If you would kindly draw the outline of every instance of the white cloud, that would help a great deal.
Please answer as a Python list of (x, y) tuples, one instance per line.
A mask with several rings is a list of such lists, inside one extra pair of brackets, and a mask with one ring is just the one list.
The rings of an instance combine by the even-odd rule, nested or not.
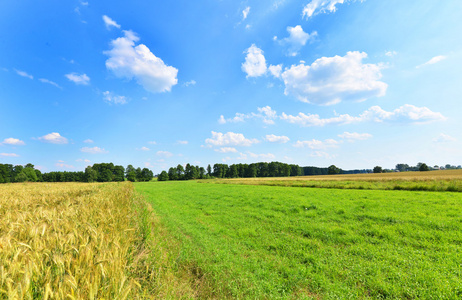
[(94, 143), (94, 141), (90, 139), (87, 139), (82, 142), (86, 143)]
[(0, 156), (7, 157), (19, 157), (19, 155), (14, 153), (0, 153)]
[(176, 144), (181, 145), (187, 145), (188, 143), (188, 141), (184, 140), (178, 140), (176, 143)]
[(253, 77), (258, 77), (263, 75), (267, 72), (266, 60), (263, 54), (263, 51), (254, 44), (253, 44), (243, 53), (246, 53), (246, 57), (244, 62), (241, 67), (243, 72), (247, 74), (246, 78)]
[(139, 41), (138, 35), (131, 31), (124, 31), (125, 36), (111, 41), (112, 49), (103, 53), (110, 57), (106, 62), (106, 67), (114, 73), (118, 78), (126, 78), (130, 80), (134, 78), (145, 90), (154, 93), (170, 91), (172, 87), (178, 83), (177, 77), (178, 69), (167, 65), (160, 58), (155, 56), (146, 45), (140, 44), (135, 46), (135, 42)]
[(147, 147), (144, 146), (139, 149), (137, 150), (144, 151), (149, 151), (151, 150)]
[(293, 95), (301, 101), (321, 105), (329, 105), (337, 103), (343, 100), (349, 100), (362, 101), (368, 98), (384, 96), (389, 85), (378, 80), (382, 77), (381, 70), (384, 67), (380, 64), (363, 64), (362, 60), (367, 57), (367, 53), (354, 51), (355, 52), (349, 52), (343, 57), (338, 56), (330, 57), (323, 57), (318, 59), (310, 66), (302, 64), (292, 66), (284, 71), (281, 75), (285, 85), (285, 95)]
[(294, 147), (300, 147), (298, 148), (307, 147), (314, 150), (323, 150), (329, 148), (336, 148), (340, 142), (337, 141), (332, 139), (327, 139), (323, 141), (312, 139), (313, 140), (303, 141), (297, 141), (294, 145)]
[(48, 143), (57, 144), (67, 144), (68, 142), (67, 138), (66, 138), (62, 136), (58, 133), (54, 132), (51, 133), (38, 138), (38, 140)]
[(249, 6), (245, 8), (242, 12), (242, 20), (245, 20), (247, 18), (250, 11), (250, 7)]
[(58, 84), (54, 82), (44, 78), (40, 78), (39, 81), (43, 83), (47, 83), (56, 87), (62, 89), (62, 87), (58, 85)]
[(14, 138), (8, 138), (4, 139), (2, 143), (0, 143), (1, 144), (5, 144), (9, 145), (18, 146), (25, 145), (25, 142), (21, 140)]
[(433, 139), (433, 142), (437, 143), (448, 142), (453, 142), (457, 141), (457, 139), (453, 137), (443, 133), (442, 132), (439, 136)]
[[(299, 25), (294, 27), (288, 26), (287, 30), (290, 36), (278, 41), (282, 45), (288, 45), (288, 56), (294, 56), (298, 55), (301, 48), (306, 44), (308, 40), (314, 40), (318, 33), (314, 30), (311, 34), (304, 32), (303, 28)], [(277, 41), (276, 35), (273, 39)]]
[(73, 165), (69, 165), (62, 162), (59, 162), (54, 165), (60, 168), (67, 169), (73, 169), (74, 167)]
[(435, 121), (443, 121), (447, 119), (441, 113), (432, 111), (426, 107), (418, 107), (408, 104), (406, 104), (390, 112), (384, 110), (378, 106), (374, 106), (365, 111), (360, 115), (356, 117), (346, 114), (335, 116), (336, 117), (322, 119), (318, 114), (308, 114), (300, 113), (295, 116), (282, 113), (280, 118), (290, 123), (297, 124), (303, 126), (323, 126), (333, 124), (340, 124), (338, 125), (364, 122), (368, 121), (375, 122), (386, 122), (409, 123), (425, 123)]
[(314, 151), (309, 155), (312, 157), (328, 159), (331, 159), (335, 157), (335, 155), (330, 155), (329, 153), (322, 151)]
[(88, 85), (90, 81), (90, 79), (86, 74), (82, 74), (80, 75), (74, 72), (75, 73), (70, 73), (65, 75), (66, 78), (78, 85)]
[(231, 147), (222, 147), (218, 149), (213, 150), (220, 153), (235, 153), (238, 151), (235, 148)]
[(19, 75), (23, 77), (30, 78), (28, 79), (33, 79), (33, 76), (24, 71), (18, 70), (15, 69), (15, 72)]
[(87, 164), (91, 163), (91, 161), (87, 159), (77, 159), (76, 162), (83, 162)]
[(441, 55), (440, 56), (436, 56), (432, 58), (428, 61), (423, 64), (420, 65), (415, 68), (420, 68), (425, 66), (435, 64), (444, 60), (448, 57)]
[(265, 140), (270, 142), (279, 143), (287, 143), (290, 139), (286, 136), (277, 136), (273, 134), (269, 135), (266, 135)]
[(156, 155), (167, 158), (171, 157), (174, 155), (170, 152), (166, 151), (158, 151), (157, 150)]
[(104, 22), (107, 29), (109, 30), (112, 28), (110, 27), (115, 27), (119, 29), (122, 27), (118, 24), (116, 22), (106, 15), (103, 15), (102, 18)]
[(246, 153), (252, 158), (256, 158), (266, 160), (270, 160), (275, 159), (275, 155), (270, 153), (264, 154), (257, 154), (247, 151)]
[[(304, 7), (303, 12), (303, 17), (309, 18), (320, 13), (335, 12), (337, 8), (336, 7), (337, 4), (341, 4), (354, 1), (356, 0), (312, 0)], [(362, 3), (363, 0), (361, 0)]]
[(395, 51), (387, 51), (386, 50), (385, 55), (389, 57), (393, 57), (393, 56), (397, 55), (397, 52)]
[(338, 136), (343, 139), (346, 139), (350, 141), (361, 140), (365, 140), (373, 137), (371, 136), (373, 135), (366, 133), (360, 133), (352, 132), (354, 133), (347, 132), (342, 133), (344, 134), (339, 134)]
[(102, 148), (96, 147), (89, 148), (91, 147), (84, 147), (80, 149), (81, 152), (93, 154), (102, 154), (107, 153), (109, 152)]
[(213, 146), (252, 146), (250, 145), (260, 142), (256, 139), (246, 139), (243, 134), (239, 133), (228, 132), (225, 134), (218, 132), (216, 132), (212, 131), (212, 138), (207, 138), (205, 141), (206, 144)]
[(268, 69), (273, 76), (277, 78), (280, 78), (282, 71), (282, 64), (278, 64), (280, 65), (270, 65), (268, 68)]
[(154, 145), (158, 144), (154, 141), (148, 141), (148, 144)]
[(183, 85), (187, 87), (191, 85), (196, 85), (196, 81), (195, 80), (191, 80), (189, 81), (184, 83)]
[(122, 105), (127, 103), (127, 98), (124, 96), (117, 95), (108, 91), (104, 91), (106, 92), (103, 92), (103, 97), (105, 101), (112, 104), (113, 103), (117, 105), (118, 104)]
[(264, 123), (270, 125), (274, 124), (274, 119), (278, 118), (277, 117), (277, 112), (273, 110), (272, 110), (270, 106), (266, 106), (264, 107), (258, 108), (257, 107), (258, 113), (250, 113), (246, 114), (240, 113), (236, 113), (234, 117), (233, 118), (225, 119), (223, 115), (221, 115), (218, 121), (221, 124), (232, 123), (245, 122), (245, 120), (250, 119), (262, 119)]

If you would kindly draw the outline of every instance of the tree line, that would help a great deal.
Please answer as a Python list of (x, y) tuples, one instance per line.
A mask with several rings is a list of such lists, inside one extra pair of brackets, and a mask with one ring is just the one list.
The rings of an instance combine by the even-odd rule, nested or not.
[(24, 166), (20, 165), (14, 166), (10, 164), (0, 164), (0, 183), (19, 182), (104, 182), (123, 181), (126, 179), (130, 181), (149, 181), (153, 179), (153, 172), (146, 168), (135, 168), (131, 165), (128, 165), (126, 169), (122, 166), (111, 163), (98, 163), (91, 166), (87, 166), (84, 171), (78, 171), (74, 172), (70, 171), (56, 171), (44, 173), (34, 167), (34, 165), (30, 163)]
[(300, 166), (293, 164), (289, 164), (278, 162), (258, 162), (260, 163), (244, 164), (234, 164), (230, 165), (224, 164), (214, 164), (212, 169), (210, 163), (205, 170), (205, 168), (188, 164), (184, 167), (180, 164), (176, 167), (172, 167), (167, 171), (162, 171), (158, 176), (158, 181), (175, 180), (206, 179), (215, 178), (242, 178), (265, 177), (277, 177), (300, 176), (304, 175), (303, 170)]

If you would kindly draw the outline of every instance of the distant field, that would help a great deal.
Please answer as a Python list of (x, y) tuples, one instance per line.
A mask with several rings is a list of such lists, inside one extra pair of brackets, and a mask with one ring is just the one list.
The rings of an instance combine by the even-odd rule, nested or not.
[[(135, 184), (136, 189), (144, 194), (171, 239), (178, 266), (189, 270), (200, 298), (241, 298), (264, 299), (284, 298), (329, 299), (461, 299), (462, 292), (462, 194), (442, 192), (318, 189), (288, 187), (201, 183), (190, 182), (159, 182)], [(420, 173), (393, 176), (422, 177)], [(444, 173), (426, 173), (425, 176), (438, 176)], [(450, 171), (449, 177), (460, 176)]]
[(269, 177), (261, 178), (214, 179), (206, 182), (254, 185), (285, 186), (300, 187), (311, 187), (328, 188), (351, 189), (386, 190), (436, 191), (462, 192), (462, 170), (437, 170), (439, 171), (417, 172), (404, 172), (369, 174), (328, 175), (318, 176), (285, 177), (273, 178)]

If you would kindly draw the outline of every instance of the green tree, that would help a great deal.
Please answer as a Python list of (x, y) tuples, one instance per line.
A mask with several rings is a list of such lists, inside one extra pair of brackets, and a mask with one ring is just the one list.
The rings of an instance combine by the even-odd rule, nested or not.
[(97, 171), (92, 168), (91, 166), (87, 166), (85, 169), (85, 181), (88, 182), (93, 182), (97, 180), (98, 175)]
[(132, 166), (134, 165), (129, 164), (125, 169), (125, 176), (128, 177), (128, 175), (130, 172), (134, 172), (137, 170)]
[(176, 168), (177, 175), (177, 179), (180, 180), (184, 180), (184, 175), (185, 171), (182, 165), (180, 164), (178, 164)]
[(178, 179), (177, 175), (178, 177), (177, 173), (176, 168), (171, 167), (168, 172), (169, 180), (176, 180)]
[(208, 164), (207, 169), (207, 175), (212, 176), (212, 169), (210, 164)]
[(383, 171), (382, 167), (378, 166), (375, 166), (373, 169), (373, 173), (382, 173)]
[(337, 174), (341, 174), (342, 170), (334, 165), (332, 165), (328, 167), (328, 174), (331, 175)]
[(24, 173), (26, 172), (21, 171), (15, 178), (15, 182), (24, 182), (28, 180), (26, 179), (28, 179), (26, 174)]
[(137, 181), (136, 180), (136, 173), (135, 171), (131, 171), (131, 172), (127, 174), (127, 180), (133, 182)]
[(157, 179), (159, 180), (157, 181), (168, 181), (169, 179), (168, 173), (166, 171), (162, 171), (159, 175)]
[(424, 163), (422, 163), (421, 165), (420, 163), (419, 170), (420, 171), (429, 171), (429, 167)]
[(37, 175), (33, 167), (25, 167), (22, 172), (27, 175), (27, 181), (34, 182), (38, 181), (37, 180)]

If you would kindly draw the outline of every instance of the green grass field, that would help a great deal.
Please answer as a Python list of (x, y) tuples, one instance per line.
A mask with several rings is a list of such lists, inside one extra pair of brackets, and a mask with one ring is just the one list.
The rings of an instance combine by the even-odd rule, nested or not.
[(462, 193), (405, 191), (330, 189), (185, 182), (135, 183), (136, 190), (142, 193), (151, 205), (160, 225), (165, 229), (172, 248), (170, 253), (177, 267), (189, 269), (200, 298), (287, 298), (342, 299), (349, 298), (458, 299), (462, 297)]

